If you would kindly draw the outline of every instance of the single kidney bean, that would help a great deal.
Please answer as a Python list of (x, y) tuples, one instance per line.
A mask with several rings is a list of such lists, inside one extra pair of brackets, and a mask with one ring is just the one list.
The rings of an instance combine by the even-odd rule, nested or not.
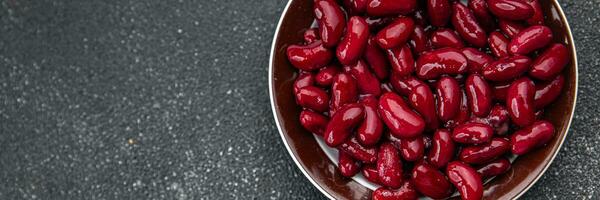
[(339, 109), (333, 116), (329, 122), (324, 133), (324, 139), (327, 144), (332, 147), (338, 146), (346, 141), (350, 137), (352, 129), (358, 126), (362, 121), (364, 117), (364, 110), (362, 105), (358, 104), (348, 104)]
[(417, 191), (426, 196), (430, 197), (434, 199), (443, 199), (448, 197), (452, 194), (453, 188), (451, 184), (447, 179), (445, 175), (436, 168), (430, 165), (423, 163), (414, 166), (412, 172), (412, 181)]
[(339, 151), (338, 156), (339, 154), (338, 161), (338, 167), (342, 175), (346, 177), (351, 177), (355, 175), (360, 171), (361, 167), (361, 165), (360, 161), (358, 161), (354, 160), (351, 156), (347, 154), (342, 151)]
[(486, 117), (475, 117), (475, 116), (469, 121), (474, 122), (487, 124), (491, 126), (492, 126), (498, 135), (504, 135), (508, 132), (509, 126), (509, 115), (508, 110), (504, 106), (500, 104), (496, 104), (491, 110), (489, 115)]
[(479, 174), (472, 168), (468, 165), (458, 161), (454, 161), (449, 163), (446, 169), (446, 173), (450, 181), (458, 190), (460, 194), (462, 199), (467, 200), (477, 200), (482, 199), (483, 195), (483, 183)]
[(408, 44), (406, 44), (401, 46), (390, 49), (387, 50), (387, 55), (392, 67), (392, 73), (394, 73), (401, 76), (405, 76), (410, 74), (414, 71), (415, 67), (414, 66), (415, 64), (413, 56), (411, 52), (411, 50)]
[(514, 55), (520, 54), (522, 55), (527, 54), (533, 51), (544, 47), (550, 43), (553, 37), (551, 29), (545, 26), (541, 25), (535, 25), (523, 30), (516, 35), (511, 41), (508, 46), (509, 52)]
[(528, 4), (520, 0), (488, 0), (489, 9), (493, 14), (499, 18), (510, 20), (525, 20), (533, 16), (534, 12), (533, 8)]
[(410, 138), (405, 138), (400, 140), (400, 148), (399, 148), (401, 156), (405, 160), (409, 162), (413, 162), (422, 159), (424, 155), (425, 147), (424, 141), (422, 136), (418, 136), (420, 137)]
[(340, 71), (340, 70), (339, 66), (335, 65), (328, 65), (328, 66), (321, 68), (317, 74), (315, 75), (314, 80), (318, 85), (323, 86), (329, 86), (332, 84), (335, 77)]
[(492, 91), (488, 83), (484, 80), (482, 76), (477, 74), (472, 74), (466, 79), (465, 86), (467, 95), (470, 107), (470, 109), (474, 115), (481, 117), (487, 116), (491, 109), (492, 103)]
[(387, 49), (393, 48), (402, 45), (407, 42), (410, 36), (414, 30), (414, 22), (411, 18), (407, 17), (399, 17), (391, 23), (377, 33), (375, 37), (380, 47)]
[(510, 40), (503, 35), (503, 34), (498, 31), (493, 31), (495, 32), (490, 33), (488, 40), (489, 45), (492, 52), (495, 56), (499, 58), (504, 57), (509, 55), (507, 47)]
[(486, 0), (469, 0), (468, 2), (468, 6), (473, 12), (473, 13), (481, 26), (488, 32), (494, 30), (495, 26), (495, 20), (491, 15), (489, 12), (488, 7)]
[(333, 56), (333, 52), (329, 49), (325, 48), (320, 40), (318, 40), (310, 44), (304, 46), (298, 45), (290, 45), (287, 49), (287, 53), (288, 59), (293, 66), (299, 69), (306, 71), (311, 71), (322, 67), (328, 64), (332, 60)]
[(357, 137), (351, 137), (350, 139), (338, 146), (338, 150), (343, 151), (348, 154), (354, 158), (363, 162), (364, 163), (374, 163), (377, 161), (377, 157), (378, 147), (366, 147), (360, 144), (356, 138)]
[(482, 178), (488, 178), (503, 174), (507, 172), (510, 168), (511, 164), (509, 160), (505, 158), (499, 158), (495, 160), (488, 163), (477, 168), (477, 172), (481, 175)]
[(345, 104), (350, 103), (355, 103), (358, 99), (358, 87), (356, 81), (352, 76), (345, 73), (338, 73), (335, 77), (332, 84), (332, 88), (330, 92), (332, 96), (331, 95), (330, 110), (330, 116), (332, 116), (338, 108)]
[(541, 80), (550, 80), (557, 76), (564, 68), (570, 61), (567, 46), (557, 43), (551, 45), (540, 55), (534, 60), (532, 65), (529, 71), (529, 75), (534, 78)]
[(377, 32), (392, 22), (395, 18), (394, 16), (380, 17), (379, 17), (370, 16), (365, 19), (368, 24), (369, 24), (370, 30), (372, 32)]
[(393, 188), (399, 188), (402, 183), (402, 162), (399, 154), (397, 150), (391, 143), (389, 142), (381, 144), (378, 154), (377, 165), (377, 169), (380, 182), (384, 185)]
[(438, 107), (437, 113), (440, 119), (445, 122), (450, 120), (454, 118), (459, 111), (460, 107), (461, 96), (461, 92), (459, 84), (454, 78), (445, 76), (438, 80), (436, 84), (437, 102)]
[(514, 81), (510, 86), (507, 92), (507, 96), (506, 103), (512, 122), (521, 127), (527, 126), (534, 122), (535, 118), (534, 97), (535, 99), (535, 86), (532, 80), (526, 77), (524, 77)]
[(541, 109), (545, 107), (550, 104), (560, 96), (562, 90), (564, 85), (564, 77), (563, 75), (559, 75), (553, 80), (539, 84), (536, 84), (536, 90), (534, 98), (534, 105), (535, 109)]
[(337, 47), (336, 51), (336, 55), (341, 64), (348, 65), (354, 64), (363, 54), (365, 48), (367, 44), (370, 34), (368, 25), (362, 17), (358, 16), (352, 16), (348, 21), (346, 34), (341, 41)]
[(454, 30), (443, 28), (442, 28), (435, 31), (431, 34), (431, 43), (434, 48), (452, 47), (455, 48), (460, 49), (464, 47), (464, 44), (462, 40), (456, 33)]
[(313, 86), (307, 86), (300, 89), (298, 93), (296, 93), (296, 100), (297, 104), (305, 108), (311, 109), (316, 111), (323, 112), (327, 111), (328, 107), (329, 97), (326, 91), (320, 88)]
[(530, 25), (543, 25), (544, 23), (544, 16), (541, 5), (538, 0), (526, 0), (522, 2), (524, 2), (530, 5), (533, 9), (533, 13), (532, 17), (529, 18), (525, 21)]
[(450, 18), (451, 13), (451, 9), (450, 2), (447, 0), (427, 0), (427, 11), (431, 25), (441, 27), (445, 26), (448, 22)]
[(293, 85), (294, 94), (297, 94), (301, 88), (314, 85), (315, 79), (313, 74), (309, 72), (301, 72), (296, 79)]
[(413, 12), (416, 8), (417, 4), (416, 0), (371, 0), (367, 5), (366, 11), (368, 15), (373, 16), (383, 16), (399, 14), (405, 15)]
[(325, 47), (334, 47), (338, 43), (342, 36), (345, 26), (345, 16), (341, 8), (336, 2), (335, 0), (317, 0), (314, 5), (314, 12), (316, 20), (318, 24), (319, 33)]
[(413, 76), (401, 76), (397, 74), (393, 73), (390, 79), (390, 82), (394, 89), (400, 94), (404, 96), (408, 96), (414, 88), (421, 85), (425, 85), (425, 82), (422, 81)]
[(478, 74), (481, 73), (482, 68), (487, 65), (493, 62), (494, 62), (494, 58), (491, 56), (474, 48), (473, 48), (468, 47), (461, 50), (462, 54), (467, 58), (468, 64), (469, 72)]
[(453, 13), (451, 19), (453, 25), (462, 38), (471, 44), (477, 47), (485, 47), (486, 43), (487, 36), (485, 30), (480, 26), (471, 10), (458, 1), (453, 3)]
[(376, 190), (372, 193), (372, 199), (375, 200), (414, 200), (418, 199), (419, 196), (414, 187), (410, 181), (405, 181), (399, 189), (388, 189), (384, 187), (381, 187)]
[(506, 100), (506, 95), (509, 87), (512, 82), (510, 81), (507, 81), (503, 82), (496, 82), (492, 84), (492, 91), (494, 100), (498, 101), (503, 102)]
[(410, 104), (417, 112), (421, 114), (422, 117), (425, 121), (427, 130), (433, 130), (437, 129), (439, 125), (439, 121), (437, 117), (436, 111), (435, 100), (433, 95), (428, 85), (421, 85), (412, 89), (412, 91), (408, 98)]
[(300, 114), (299, 120), (300, 119), (301, 124), (304, 128), (312, 133), (322, 136), (324, 132), (329, 121), (330, 120), (326, 117), (318, 113), (308, 110), (303, 110)]
[(415, 54), (419, 55), (424, 52), (432, 49), (430, 42), (426, 33), (422, 26), (418, 25), (416, 25), (414, 29), (414, 31), (410, 37), (410, 39), (409, 43), (414, 51)]
[(465, 91), (461, 90), (462, 95), (461, 96), (461, 103), (460, 105), (458, 114), (454, 117), (454, 119), (447, 121), (444, 127), (449, 128), (453, 128), (457, 126), (462, 124), (468, 120), (471, 114), (469, 110), (469, 108), (468, 99)]
[(391, 83), (387, 82), (388, 83), (382, 83), (381, 86), (382, 93), (393, 92), (394, 92), (393, 85), (392, 87)]
[(366, 8), (369, 0), (343, 0), (343, 4), (346, 9), (346, 10), (350, 16), (359, 15), (360, 15), (366, 11)]
[(422, 79), (434, 79), (438, 77), (443, 74), (455, 75), (465, 73), (468, 68), (468, 64), (467, 60), (463, 54), (459, 50), (452, 48), (443, 48), (424, 53), (418, 58), (416, 66), (417, 76)]
[(371, 69), (376, 76), (381, 80), (387, 79), (389, 75), (389, 64), (387, 60), (386, 53), (381, 50), (376, 42), (374, 37), (370, 37), (367, 43), (363, 57), (368, 63)]
[(380, 184), (379, 182), (377, 169), (376, 166), (377, 165), (367, 165), (363, 167), (362, 171), (362, 175), (369, 181), (376, 184)]
[(396, 136), (403, 138), (410, 138), (418, 136), (422, 133), (425, 127), (425, 121), (406, 104), (403, 98), (394, 93), (386, 93), (381, 96), (379, 100), (379, 107), (378, 111), (381, 117), (392, 133)]
[(503, 138), (495, 138), (490, 142), (485, 144), (474, 146), (469, 146), (462, 149), (459, 155), (459, 159), (463, 162), (473, 164), (482, 164), (487, 163), (495, 159), (509, 151), (511, 147), (509, 141)]
[(359, 142), (364, 145), (369, 146), (375, 145), (378, 142), (382, 135), (384, 127), (383, 123), (380, 119), (377, 112), (378, 104), (378, 100), (372, 96), (368, 96), (360, 100), (364, 108), (365, 116), (363, 121), (357, 130), (357, 137)]
[(522, 155), (531, 151), (536, 148), (543, 146), (549, 142), (552, 138), (554, 133), (554, 128), (552, 124), (547, 121), (542, 120), (536, 122), (529, 126), (517, 131), (511, 135), (510, 139), (511, 141), (511, 149), (512, 153), (518, 155)]
[(446, 164), (452, 160), (455, 154), (456, 145), (452, 139), (451, 132), (445, 129), (437, 129), (433, 136), (432, 143), (432, 148), (429, 152), (428, 156), (428, 160), (431, 165), (437, 168), (440, 168), (446, 166)]
[(310, 44), (320, 39), (319, 35), (318, 34), (318, 29), (316, 28), (309, 28), (311, 29), (307, 29), (303, 34), (303, 36), (305, 44)]
[(500, 58), (500, 59), (484, 67), (482, 71), (483, 76), (488, 80), (495, 81), (508, 81), (518, 77), (525, 73), (531, 65), (531, 59), (526, 56), (518, 55), (514, 55), (516, 56), (508, 57)]
[(489, 125), (481, 123), (468, 122), (463, 124), (456, 127), (453, 131), (452, 138), (455, 142), (459, 143), (468, 144), (482, 144), (491, 141), (493, 134), (493, 128)]
[(513, 38), (519, 33), (526, 28), (523, 24), (520, 23), (515, 21), (505, 20), (500, 19), (499, 22), (499, 27), (502, 32), (511, 38)]
[(359, 60), (356, 64), (352, 66), (348, 66), (348, 65), (344, 67), (344, 71), (351, 74), (355, 79), (358, 85), (359, 92), (362, 94), (371, 94), (377, 96), (381, 95), (380, 81), (372, 74), (367, 65), (363, 60)]

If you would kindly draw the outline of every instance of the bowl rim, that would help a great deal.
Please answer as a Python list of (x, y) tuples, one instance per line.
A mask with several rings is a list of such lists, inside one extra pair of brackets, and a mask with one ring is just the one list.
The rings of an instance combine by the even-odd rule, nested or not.
[[(274, 62), (276, 50), (276, 45), (281, 26), (290, 6), (294, 0), (288, 0), (286, 5), (279, 18), (273, 38), (269, 58), (268, 81), (270, 103), (272, 112), (279, 134), (288, 153), (298, 168), (309, 181), (315, 187), (324, 195), (329, 199), (335, 199), (332, 195), (325, 190), (322, 186), (318, 184), (302, 165), (292, 151), (286, 138), (283, 132), (279, 117), (276, 110), (275, 96), (273, 74)], [(578, 62), (577, 51), (575, 42), (573, 38), (573, 34), (566, 16), (558, 0), (552, 0), (551, 3), (553, 3), (558, 10), (558, 14), (563, 22), (565, 23), (566, 33), (568, 41), (573, 47), (572, 54), (575, 71), (573, 106), (570, 112), (570, 116), (566, 128), (564, 136), (560, 140), (558, 147), (540, 173), (512, 199), (518, 199), (524, 194), (544, 175), (559, 153), (565, 141), (569, 134), (571, 126), (577, 105), (577, 101), (579, 81)]]

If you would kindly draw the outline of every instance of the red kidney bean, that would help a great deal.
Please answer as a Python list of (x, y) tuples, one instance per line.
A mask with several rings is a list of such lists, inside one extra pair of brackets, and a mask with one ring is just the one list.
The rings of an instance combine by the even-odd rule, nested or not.
[(346, 9), (350, 16), (359, 15), (365, 12), (369, 0), (343, 0), (343, 4)]
[(408, 47), (408, 44), (402, 46), (389, 49), (387, 51), (388, 58), (391, 64), (392, 68), (392, 72), (396, 74), (401, 76), (405, 76), (410, 74), (415, 71), (414, 70), (414, 66), (415, 64), (414, 59), (409, 46)]
[(323, 86), (329, 86), (332, 84), (335, 77), (340, 71), (340, 70), (339, 66), (335, 65), (328, 65), (328, 66), (321, 68), (314, 78), (315, 81), (318, 85)]
[(508, 132), (509, 126), (509, 119), (510, 121), (508, 110), (504, 106), (500, 104), (496, 104), (491, 110), (489, 115), (488, 116), (483, 118), (479, 117), (474, 117), (469, 121), (474, 122), (487, 124), (491, 126), (492, 126), (498, 135), (504, 135)]
[(393, 73), (390, 79), (390, 82), (395, 90), (400, 94), (406, 96), (410, 95), (411, 91), (416, 87), (421, 85), (425, 85), (425, 82), (422, 81), (413, 76), (402, 76)]
[(299, 117), (301, 125), (307, 130), (312, 133), (322, 136), (329, 121), (330, 120), (326, 117), (318, 113), (311, 111), (307, 110), (303, 110), (300, 114), (300, 117)]
[(347, 73), (351, 73), (355, 79), (358, 85), (359, 92), (362, 94), (371, 94), (377, 96), (381, 95), (380, 81), (369, 71), (367, 64), (363, 60), (359, 60), (355, 65), (351, 66), (345, 66), (344, 69)]
[(443, 28), (442, 28), (435, 31), (431, 34), (431, 43), (435, 49), (436, 48), (451, 47), (455, 48), (460, 49), (464, 47), (464, 44), (462, 40), (456, 33), (454, 30)]
[(461, 102), (458, 114), (454, 117), (454, 119), (447, 121), (444, 127), (449, 128), (453, 128), (457, 126), (462, 124), (468, 120), (471, 114), (469, 110), (469, 108), (468, 99), (465, 91), (461, 90), (462, 95), (461, 96)]
[(530, 25), (543, 25), (544, 23), (544, 16), (541, 5), (538, 0), (526, 0), (522, 2), (524, 2), (531, 6), (533, 9), (533, 13), (532, 17), (529, 18), (525, 21)]
[(366, 18), (366, 21), (369, 25), (371, 33), (372, 32), (376, 32), (380, 30), (389, 24), (393, 21), (394, 21), (395, 17), (391, 16), (383, 17), (376, 17), (370, 16)]
[(368, 63), (371, 69), (376, 76), (381, 80), (387, 79), (389, 75), (389, 64), (387, 60), (386, 53), (381, 50), (376, 42), (374, 37), (370, 37), (366, 46), (364, 54), (364, 58)]
[(378, 104), (378, 100), (372, 96), (368, 96), (360, 100), (364, 108), (365, 116), (363, 121), (357, 130), (357, 137), (359, 142), (364, 145), (369, 146), (375, 145), (378, 142), (382, 135), (384, 127), (383, 123), (380, 119), (377, 112)]
[(492, 84), (492, 91), (494, 100), (498, 101), (503, 102), (506, 100), (506, 95), (509, 87), (512, 82), (511, 81), (508, 81), (504, 82), (496, 82)]
[(462, 199), (467, 200), (477, 200), (482, 199), (483, 195), (483, 183), (479, 174), (472, 168), (468, 165), (458, 161), (454, 161), (449, 163), (446, 169), (446, 173), (450, 181), (458, 190), (460, 194)]
[(557, 76), (564, 68), (570, 61), (569, 56), (569, 52), (566, 46), (561, 44), (556, 43), (551, 45), (533, 61), (533, 63), (529, 71), (529, 75), (536, 79), (543, 80), (550, 80)]
[(318, 34), (318, 29), (316, 28), (309, 28), (311, 29), (307, 29), (304, 33), (303, 36), (305, 44), (310, 44), (320, 39), (319, 35)]
[(511, 149), (512, 153), (518, 155), (522, 155), (531, 151), (548, 143), (552, 138), (554, 134), (554, 127), (551, 123), (547, 121), (542, 120), (536, 122), (529, 126), (517, 131), (511, 135), (510, 139), (511, 141)]
[(489, 45), (492, 52), (495, 56), (499, 58), (504, 57), (509, 55), (507, 47), (510, 40), (503, 35), (503, 34), (498, 31), (493, 31), (495, 32), (490, 33), (488, 40)]
[(337, 111), (333, 116), (329, 122), (324, 133), (324, 139), (327, 144), (332, 147), (338, 146), (346, 141), (350, 137), (352, 129), (358, 126), (362, 121), (364, 117), (364, 110), (362, 105), (358, 104), (349, 104), (344, 106)]
[(377, 157), (378, 147), (366, 147), (360, 144), (356, 138), (357, 137), (351, 137), (350, 139), (338, 146), (339, 151), (343, 151), (348, 154), (354, 158), (363, 162), (364, 163), (374, 163), (377, 161)]
[(413, 162), (422, 159), (424, 155), (425, 147), (424, 141), (422, 136), (418, 136), (420, 137), (400, 139), (400, 144), (400, 148), (399, 148), (401, 156), (405, 160), (409, 162)]
[(380, 184), (379, 182), (377, 169), (376, 166), (377, 165), (367, 165), (363, 167), (362, 171), (362, 175), (369, 181), (376, 184)]
[(421, 114), (422, 117), (425, 121), (427, 130), (434, 130), (438, 128), (439, 124), (439, 120), (438, 120), (436, 112), (435, 99), (428, 85), (421, 85), (412, 89), (412, 91), (408, 98), (410, 104), (417, 112)]
[(345, 73), (340, 73), (336, 75), (332, 84), (332, 88), (330, 92), (332, 96), (331, 95), (330, 110), (330, 116), (332, 116), (338, 108), (345, 104), (350, 103), (355, 103), (358, 99), (358, 87), (355, 79), (351, 76)]
[(338, 168), (343, 176), (347, 177), (351, 177), (355, 175), (359, 172), (361, 168), (361, 164), (360, 161), (355, 161), (351, 156), (347, 154), (342, 151), (339, 151), (338, 166)]
[(393, 48), (402, 45), (407, 42), (410, 36), (414, 30), (414, 22), (411, 18), (405, 17), (399, 17), (391, 23), (377, 33), (375, 37), (380, 47), (387, 49)]
[(410, 37), (410, 39), (409, 43), (414, 51), (415, 54), (419, 55), (424, 52), (432, 49), (431, 45), (426, 33), (422, 26), (418, 25), (416, 25), (414, 31)]
[(381, 86), (382, 93), (393, 92), (394, 92), (393, 86), (388, 82), (389, 83), (382, 83)]
[(311, 71), (322, 67), (328, 64), (332, 60), (333, 56), (333, 52), (329, 49), (325, 48), (320, 40), (318, 40), (310, 44), (304, 46), (298, 45), (290, 45), (287, 49), (287, 53), (288, 59), (293, 66), (299, 69), (306, 71)]
[(550, 104), (559, 97), (562, 91), (564, 84), (565, 80), (563, 75), (559, 75), (553, 80), (539, 84), (536, 84), (536, 90), (534, 98), (534, 105), (535, 109), (541, 109), (545, 107)]
[(458, 1), (453, 3), (453, 13), (451, 19), (452, 23), (456, 30), (461, 36), (465, 40), (469, 43), (477, 47), (485, 47), (486, 43), (487, 36), (485, 30), (480, 26), (471, 10)]
[(296, 100), (297, 104), (305, 108), (311, 109), (316, 111), (323, 112), (327, 111), (328, 107), (329, 97), (326, 91), (320, 88), (313, 86), (307, 86), (300, 89), (298, 93), (296, 93)]
[(309, 72), (301, 72), (296, 79), (293, 85), (294, 94), (297, 94), (301, 88), (308, 86), (314, 85), (314, 83), (315, 79), (313, 74)]
[(468, 64), (469, 72), (474, 73), (481, 73), (481, 69), (485, 66), (493, 62), (494, 62), (494, 58), (489, 55), (474, 48), (473, 48), (468, 47), (461, 50), (462, 54), (467, 58)]
[(438, 80), (436, 84), (437, 102), (438, 108), (437, 112), (440, 119), (445, 122), (450, 120), (454, 118), (459, 111), (460, 108), (461, 94), (459, 83), (452, 77), (443, 77)]
[(452, 160), (455, 154), (456, 145), (452, 139), (451, 132), (445, 129), (437, 129), (433, 136), (432, 143), (432, 148), (429, 152), (428, 156), (428, 160), (431, 165), (437, 168), (440, 168), (446, 166), (446, 164)]
[(525, 26), (518, 22), (508, 20), (504, 20), (500, 19), (499, 22), (499, 27), (502, 32), (511, 38), (513, 38), (519, 33), (526, 28)]
[(534, 122), (535, 118), (534, 97), (535, 99), (535, 86), (533, 82), (528, 77), (524, 77), (514, 81), (510, 86), (508, 90), (507, 95), (506, 103), (512, 122), (521, 127), (527, 126)]
[(520, 0), (488, 0), (488, 4), (490, 12), (492, 12), (496, 17), (509, 20), (525, 20), (533, 16), (534, 12), (532, 7), (526, 3)]
[(447, 0), (427, 0), (427, 11), (431, 25), (441, 27), (445, 26), (448, 22), (450, 18), (451, 13), (451, 9), (450, 2)]
[(390, 130), (394, 135), (403, 138), (410, 138), (418, 136), (422, 133), (425, 127), (425, 121), (406, 104), (403, 98), (393, 93), (386, 93), (381, 96), (379, 100), (379, 107), (378, 111), (380, 115), (384, 122)]
[(345, 23), (345, 16), (341, 8), (336, 2), (335, 0), (317, 0), (314, 5), (314, 12), (318, 25), (320, 36), (323, 40), (323, 44), (327, 47), (334, 47), (338, 43), (341, 38), (343, 34)]
[(445, 175), (436, 168), (432, 166), (427, 164), (422, 163), (414, 166), (412, 172), (412, 181), (417, 191), (426, 196), (430, 197), (434, 199), (443, 199), (448, 197), (452, 194), (453, 188), (451, 184), (447, 179)]
[(508, 46), (509, 52), (514, 55), (520, 54), (522, 55), (527, 54), (533, 51), (544, 47), (550, 43), (553, 37), (551, 29), (545, 26), (541, 25), (535, 25), (523, 30), (516, 35), (511, 41)]
[(396, 148), (389, 142), (381, 144), (378, 154), (377, 165), (377, 169), (380, 182), (384, 185), (393, 188), (399, 188), (402, 184), (402, 162), (399, 154)]
[(489, 125), (481, 123), (469, 122), (463, 124), (456, 127), (453, 131), (452, 138), (455, 142), (465, 144), (482, 144), (491, 141), (493, 134), (493, 128)]
[(477, 171), (481, 176), (483, 179), (488, 178), (503, 174), (507, 172), (510, 168), (511, 164), (509, 160), (505, 158), (499, 158), (497, 159), (479, 167), (478, 167)]
[(358, 16), (352, 16), (348, 21), (346, 34), (341, 41), (337, 47), (336, 51), (336, 55), (341, 64), (348, 65), (354, 64), (363, 54), (365, 48), (367, 44), (369, 37), (369, 28), (367, 23), (362, 17)]
[(416, 9), (417, 4), (416, 0), (370, 0), (367, 6), (366, 11), (368, 15), (373, 16), (382, 16), (400, 14), (404, 15), (408, 14), (412, 12)]
[(492, 103), (492, 91), (488, 83), (484, 79), (481, 75), (475, 74), (470, 74), (465, 83), (465, 87), (470, 107), (471, 112), (475, 115), (480, 117), (484, 117), (488, 115), (491, 109)]
[(488, 80), (495, 81), (508, 81), (518, 77), (525, 73), (531, 65), (531, 59), (526, 56), (518, 55), (514, 55), (516, 56), (508, 57), (500, 58), (500, 59), (484, 67), (482, 71), (483, 76)]
[(495, 159), (504, 154), (510, 150), (510, 145), (509, 141), (503, 138), (495, 138), (490, 142), (482, 145), (472, 146), (466, 147), (462, 149), (459, 155), (459, 159), (465, 163), (476, 164), (482, 164), (487, 163)]
[(376, 190), (372, 193), (372, 199), (375, 200), (414, 200), (418, 199), (418, 194), (414, 188), (414, 187), (410, 181), (405, 181), (399, 189), (388, 189), (384, 187), (381, 187)]
[(473, 13), (481, 26), (488, 32), (494, 30), (495, 26), (495, 20), (491, 15), (489, 12), (488, 6), (486, 0), (469, 0), (468, 2), (468, 6), (473, 12)]
[(468, 68), (468, 64), (467, 60), (463, 54), (459, 50), (452, 48), (443, 48), (427, 52), (420, 56), (417, 60), (416, 68), (417, 76), (422, 79), (434, 79), (438, 77), (443, 74), (455, 75), (465, 73)]

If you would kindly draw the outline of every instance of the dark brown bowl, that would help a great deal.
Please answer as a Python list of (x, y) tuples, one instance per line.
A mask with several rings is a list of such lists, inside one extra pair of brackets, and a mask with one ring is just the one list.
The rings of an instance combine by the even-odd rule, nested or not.
[[(269, 77), (269, 85), (272, 108), (275, 120), (281, 136), (286, 147), (292, 158), (302, 172), (318, 190), (331, 199), (369, 199), (371, 195), (371, 190), (352, 179), (344, 178), (338, 171), (334, 163), (329, 159), (311, 134), (303, 129), (299, 122), (298, 118), (301, 108), (295, 104), (292, 88), (294, 80), (297, 75), (296, 70), (287, 60), (285, 51), (288, 45), (301, 43), (303, 31), (310, 26), (313, 20), (311, 0), (290, 0), (282, 15), (274, 37), (270, 60)], [(565, 69), (566, 83), (562, 96), (546, 110), (545, 117), (555, 125), (556, 135), (550, 143), (545, 147), (519, 157), (514, 161), (511, 170), (507, 173), (497, 177), (485, 186), (485, 199), (512, 199), (517, 198), (530, 188), (544, 173), (554, 159), (565, 139), (574, 113), (577, 91), (577, 59), (571, 31), (565, 16), (560, 6), (556, 0), (540, 1), (547, 17), (546, 24), (555, 32), (554, 41), (567, 44), (571, 52), (572, 58), (571, 64)]]

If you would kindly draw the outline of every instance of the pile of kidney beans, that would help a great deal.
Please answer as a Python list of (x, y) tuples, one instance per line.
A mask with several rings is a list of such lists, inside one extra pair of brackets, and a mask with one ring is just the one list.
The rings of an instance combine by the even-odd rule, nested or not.
[(564, 84), (563, 69), (570, 61), (569, 51), (564, 44), (554, 43), (552, 30), (544, 25), (544, 17), (538, 0), (470, 0), (466, 6), (459, 1), (443, 0), (315, 0), (313, 9), (317, 27), (304, 31), (304, 43), (286, 47), (288, 60), (300, 71), (293, 88), (297, 104), (304, 108), (299, 117), (301, 124), (306, 130), (323, 137), (326, 144), (339, 150), (339, 169), (342, 175), (351, 177), (360, 172), (370, 181), (383, 186), (372, 193), (374, 199), (414, 199), (422, 195), (437, 199), (449, 197), (457, 189), (463, 199), (481, 199), (483, 195), (483, 180), (506, 172), (512, 166), (506, 155), (523, 155), (548, 143), (554, 135), (554, 126), (541, 118), (544, 108), (552, 103), (560, 94)]

